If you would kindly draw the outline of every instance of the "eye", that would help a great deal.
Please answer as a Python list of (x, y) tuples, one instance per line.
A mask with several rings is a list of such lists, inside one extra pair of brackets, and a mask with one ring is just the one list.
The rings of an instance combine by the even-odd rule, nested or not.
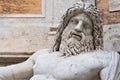
[(70, 23), (74, 24), (78, 24), (79, 20), (78, 22), (78, 19), (72, 19), (71, 18)]

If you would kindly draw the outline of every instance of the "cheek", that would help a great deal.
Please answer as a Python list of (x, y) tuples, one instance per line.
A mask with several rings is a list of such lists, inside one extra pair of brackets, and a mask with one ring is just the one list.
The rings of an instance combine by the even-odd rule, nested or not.
[(64, 31), (63, 30), (63, 35), (69, 35), (72, 30), (74, 30), (75, 26), (76, 25), (70, 24), (67, 26), (66, 27)]
[(68, 25), (64, 31), (63, 30), (62, 39), (70, 38), (69, 37), (70, 33), (72, 29), (71, 29)]
[(89, 35), (93, 34), (92, 33), (92, 30), (90, 29), (83, 29), (83, 33)]

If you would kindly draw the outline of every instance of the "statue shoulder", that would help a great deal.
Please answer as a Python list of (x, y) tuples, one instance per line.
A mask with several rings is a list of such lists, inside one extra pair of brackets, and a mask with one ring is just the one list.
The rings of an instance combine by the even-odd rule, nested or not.
[(29, 59), (31, 59), (35, 61), (36, 61), (36, 59), (40, 56), (46, 55), (50, 54), (50, 50), (48, 49), (44, 49), (37, 51), (34, 53), (33, 54)]

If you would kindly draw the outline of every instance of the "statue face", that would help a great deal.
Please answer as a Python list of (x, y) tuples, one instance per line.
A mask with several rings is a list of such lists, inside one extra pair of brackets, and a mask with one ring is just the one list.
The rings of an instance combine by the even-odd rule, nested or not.
[[(64, 53), (65, 47), (63, 46), (66, 46), (66, 48), (72, 48), (68, 45), (72, 43), (73, 46), (72, 47), (76, 45), (77, 45), (81, 46), (79, 47), (80, 49), (82, 45), (84, 48), (84, 51), (83, 48), (82, 48), (81, 52), (85, 51), (86, 52), (96, 50), (103, 49), (103, 35), (102, 33), (103, 31), (100, 17), (99, 12), (95, 6), (87, 3), (87, 4), (82, 2), (78, 2), (80, 3), (77, 3), (68, 9), (64, 15), (63, 16), (57, 32), (55, 42), (52, 49), (54, 51), (63, 51)], [(77, 14), (79, 15), (76, 15)], [(94, 18), (95, 17), (97, 18)]]
[(76, 16), (75, 16), (70, 19), (69, 24), (68, 24), (63, 32), (62, 37), (62, 39), (60, 47), (60, 51), (63, 53), (65, 54), (63, 55), (74, 55), (82, 53), (80, 52), (90, 51), (94, 49), (93, 44), (93, 40), (92, 33), (93, 29), (92, 27), (92, 23), (88, 16), (84, 14), (80, 14)]
[(66, 27), (65, 30), (64, 30), (62, 35), (63, 39), (65, 38), (69, 39), (67, 38), (74, 38), (78, 40), (79, 41), (86, 39), (89, 37), (92, 37), (92, 33), (93, 29), (92, 27), (92, 23), (88, 16), (84, 14), (80, 14), (76, 16), (75, 16), (70, 19), (69, 23)]

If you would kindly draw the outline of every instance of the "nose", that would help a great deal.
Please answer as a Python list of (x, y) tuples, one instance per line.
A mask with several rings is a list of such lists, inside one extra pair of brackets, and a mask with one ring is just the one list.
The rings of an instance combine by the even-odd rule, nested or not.
[(83, 21), (79, 21), (75, 28), (76, 31), (82, 31), (83, 25)]

